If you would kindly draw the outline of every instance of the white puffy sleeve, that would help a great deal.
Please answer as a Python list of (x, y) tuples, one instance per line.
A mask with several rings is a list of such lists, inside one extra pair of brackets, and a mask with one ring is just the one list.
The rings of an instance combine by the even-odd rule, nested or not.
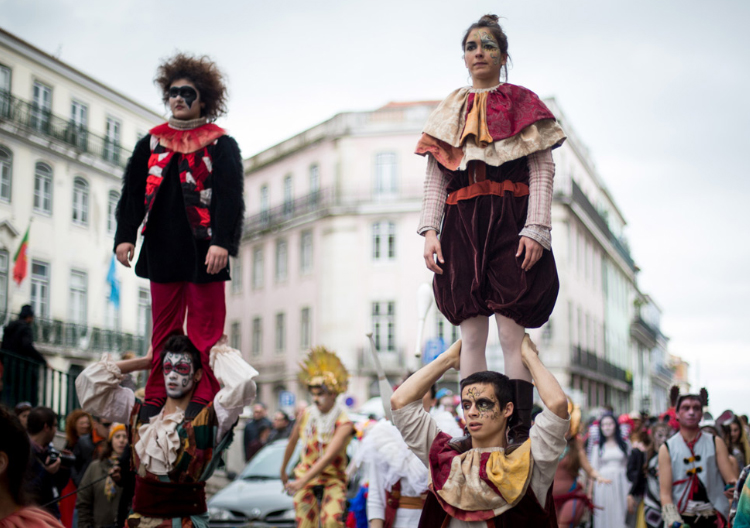
[(226, 341), (224, 337), (218, 344), (213, 347), (210, 353), (210, 366), (222, 387), (214, 399), (214, 406), (219, 424), (216, 438), (218, 442), (233, 425), (240, 415), (244, 407), (252, 403), (256, 395), (256, 384), (253, 379), (259, 373), (243, 359), (239, 351), (226, 345)]
[(135, 397), (132, 390), (119, 386), (123, 376), (120, 369), (109, 354), (105, 353), (100, 361), (89, 366), (78, 376), (75, 382), (78, 398), (84, 410), (96, 416), (104, 418), (114, 422), (127, 423), (135, 402)]

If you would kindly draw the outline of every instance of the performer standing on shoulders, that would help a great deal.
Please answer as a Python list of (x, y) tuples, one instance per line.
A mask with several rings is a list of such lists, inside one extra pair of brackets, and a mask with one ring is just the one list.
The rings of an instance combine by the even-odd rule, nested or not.
[(471, 76), (472, 86), (455, 90), (431, 114), (415, 151), (428, 157), (424, 199), (418, 233), (425, 236), (424, 257), (428, 268), (435, 273), (433, 287), (438, 308), (452, 324), (460, 326), (463, 344), (460, 370), (463, 377), (486, 370), (485, 350), (488, 333), (488, 316), (495, 315), (505, 363), (505, 372), (511, 379), (514, 392), (515, 412), (509, 433), (512, 443), (522, 443), (530, 426), (533, 391), (531, 376), (520, 355), (526, 328), (538, 328), (548, 320), (556, 301), (559, 285), (555, 262), (551, 250), (551, 209), (554, 169), (551, 149), (561, 146), (565, 137), (554, 116), (534, 93), (523, 87), (501, 82), (503, 68), (507, 80), (508, 40), (495, 15), (485, 15), (466, 31), (462, 43), (465, 64)]
[[(202, 363), (201, 354), (187, 336), (177, 335), (167, 339), (159, 358), (168, 399), (159, 414), (146, 421), (140, 418), (141, 402), (136, 399), (132, 390), (119, 386), (124, 374), (153, 367), (151, 356), (116, 362), (107, 354), (98, 362), (86, 368), (76, 379), (77, 394), (83, 408), (89, 412), (113, 421), (129, 423), (129, 442), (132, 446), (132, 463), (137, 473), (132, 511), (127, 522), (127, 527), (172, 528), (204, 528), (208, 521), (205, 491), (205, 483), (220, 462), (222, 453), (233, 440), (233, 428), (244, 407), (251, 404), (256, 394), (256, 385), (253, 379), (259, 373), (243, 360), (239, 352), (225, 345), (225, 337), (211, 349), (208, 366)], [(206, 367), (210, 367), (223, 387), (210, 402), (192, 420), (186, 417), (186, 411)]]
[(721, 438), (702, 433), (699, 424), (703, 416), (703, 407), (708, 405), (708, 393), (703, 387), (699, 395), (693, 394), (679, 395), (679, 388), (673, 385), (670, 394), (679, 424), (679, 431), (659, 448), (658, 463), (661, 506), (665, 528), (686, 525), (692, 528), (726, 526), (730, 506), (726, 493), (732, 493), (737, 478), (736, 469), (730, 461), (726, 445)]
[(159, 66), (156, 81), (173, 115), (168, 122), (154, 128), (137, 143), (123, 178), (123, 189), (116, 215), (115, 253), (119, 262), (128, 268), (134, 256), (138, 229), (143, 222), (143, 244), (135, 269), (137, 275), (151, 281), (154, 363), (146, 388), (144, 417), (156, 414), (165, 403), (166, 392), (162, 382), (160, 354), (167, 337), (184, 329), (186, 316), (188, 336), (202, 354), (203, 375), (193, 397), (195, 405), (188, 409), (188, 416), (192, 416), (213, 399), (220, 387), (209, 366), (209, 352), (222, 336), (226, 314), (224, 281), (230, 280), (227, 255), (237, 256), (244, 212), (242, 159), (237, 143), (212, 121), (226, 112), (226, 89), (222, 72), (206, 57), (194, 57), (179, 53)]
[[(347, 462), (346, 449), (355, 429), (346, 412), (336, 402), (337, 397), (347, 389), (349, 374), (337, 356), (323, 347), (315, 347), (301, 365), (302, 369), (299, 375), (300, 383), (308, 387), (314, 404), (306, 408), (295, 424), (288, 442), (280, 474), (286, 492), (294, 497), (297, 528), (317, 528), (320, 522), (323, 528), (343, 527), (346, 496), (346, 470)], [(286, 469), (299, 439), (302, 443), (301, 459), (294, 471), (295, 480), (289, 480)], [(319, 506), (316, 494), (316, 488), (322, 497)]]
[(451, 528), (484, 528), (488, 526), (510, 526), (557, 527), (551, 486), (560, 457), (566, 446), (565, 436), (569, 426), (567, 398), (556, 379), (542, 364), (532, 341), (526, 335), (522, 345), (522, 358), (537, 384), (542, 401), (546, 407), (537, 417), (526, 442), (510, 450), (506, 437), (509, 418), (513, 412), (511, 383), (506, 375), (488, 371), (477, 372), (461, 381), (461, 403), (470, 435), (468, 450), (463, 442), (454, 442), (448, 434), (441, 432), (435, 422), (422, 407), (421, 396), (450, 368), (459, 369), (462, 341), (455, 343), (436, 359), (409, 378), (395, 391), (391, 399), (394, 423), (412, 452), (430, 469), (432, 483), (419, 524), (421, 528), (447, 526)]

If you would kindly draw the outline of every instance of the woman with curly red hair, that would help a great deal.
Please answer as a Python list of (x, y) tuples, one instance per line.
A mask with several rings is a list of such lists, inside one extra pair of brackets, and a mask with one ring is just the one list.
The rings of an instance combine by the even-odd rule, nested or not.
[[(118, 224), (115, 239), (115, 251), (118, 261), (128, 268), (134, 256), (138, 229), (142, 223), (143, 244), (135, 269), (136, 274), (151, 281), (153, 332), (152, 337), (153, 357), (158, 359), (163, 345), (169, 335), (182, 332), (187, 317), (187, 336), (201, 352), (204, 366), (209, 366), (208, 352), (222, 335), (226, 313), (223, 282), (230, 280), (227, 256), (237, 256), (244, 212), (242, 159), (237, 143), (212, 121), (226, 113), (227, 92), (223, 74), (209, 58), (180, 53), (159, 65), (155, 81), (172, 114), (168, 122), (153, 128), (136, 146), (123, 178), (123, 191), (116, 215)], [(160, 363), (154, 358), (152, 374), (147, 381), (144, 411), (148, 416), (158, 413), (167, 398)], [(186, 413), (193, 416), (214, 397), (220, 387), (210, 368), (204, 368), (205, 374)]]

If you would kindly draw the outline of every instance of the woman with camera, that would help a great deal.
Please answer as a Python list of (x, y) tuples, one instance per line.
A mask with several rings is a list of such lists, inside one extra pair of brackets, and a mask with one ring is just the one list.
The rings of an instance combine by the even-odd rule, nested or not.
[(114, 528), (117, 524), (118, 509), (122, 488), (116, 485), (112, 474), (119, 471), (118, 460), (128, 444), (126, 428), (123, 424), (114, 424), (110, 430), (107, 445), (100, 459), (92, 461), (82, 479), (80, 483), (76, 506), (78, 510), (78, 528)]

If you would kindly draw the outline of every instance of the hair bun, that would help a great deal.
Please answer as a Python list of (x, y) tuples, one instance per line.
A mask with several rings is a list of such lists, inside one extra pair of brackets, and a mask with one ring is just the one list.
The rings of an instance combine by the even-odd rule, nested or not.
[(479, 23), (486, 23), (488, 24), (499, 25), (499, 18), (497, 15), (491, 14), (486, 14), (479, 19)]

